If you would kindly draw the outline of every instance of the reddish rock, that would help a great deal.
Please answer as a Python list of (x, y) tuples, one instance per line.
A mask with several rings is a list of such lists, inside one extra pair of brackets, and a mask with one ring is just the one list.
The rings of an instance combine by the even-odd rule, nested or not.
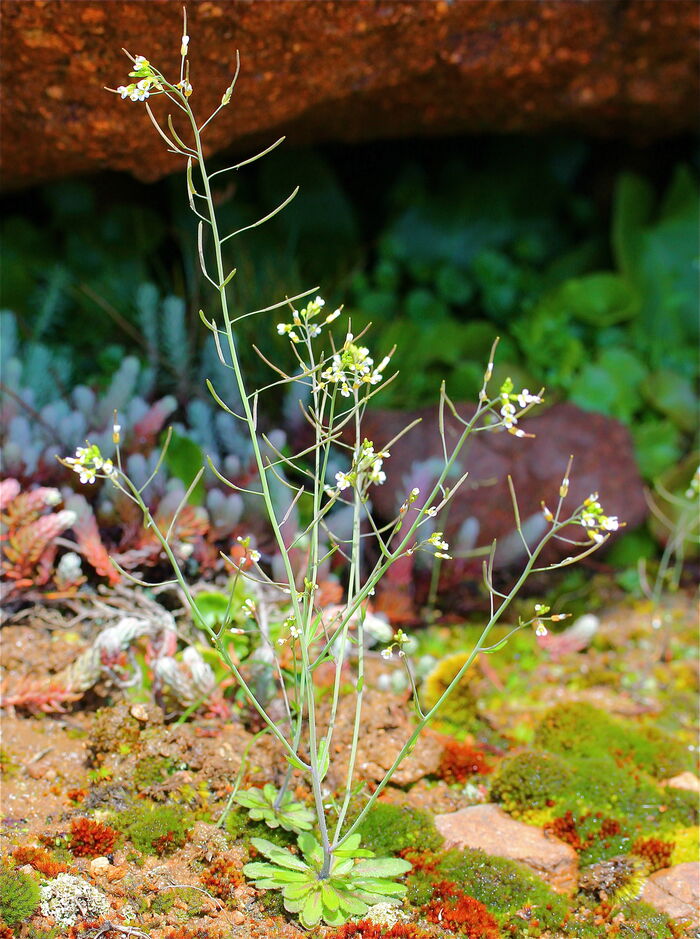
[[(458, 559), (458, 554), (499, 541), (494, 563), (497, 569), (521, 564), (527, 555), (516, 529), (507, 478), (511, 476), (517, 497), (522, 526), (532, 547), (548, 529), (542, 513), (541, 502), (555, 509), (570, 454), (574, 456), (566, 507), (571, 512), (591, 494), (598, 491), (606, 515), (617, 515), (630, 531), (640, 524), (648, 513), (642, 483), (636, 465), (630, 436), (623, 424), (599, 414), (583, 411), (571, 404), (556, 404), (539, 416), (524, 417), (520, 425), (536, 439), (518, 438), (504, 431), (473, 434), (460, 455), (454, 479), (468, 469), (470, 476), (454, 496), (445, 526), (445, 536), (455, 560), (444, 565), (441, 592), (449, 592), (452, 608), (461, 606), (460, 589), (481, 576), (481, 560)], [(371, 498), (379, 517), (392, 519), (413, 486), (427, 495), (443, 462), (436, 406), (416, 412), (373, 411), (365, 416), (362, 433), (380, 449), (417, 416), (422, 422), (391, 446), (391, 457), (384, 462), (387, 483), (372, 489)], [(395, 618), (394, 596), (412, 596), (415, 575), (414, 558), (402, 558), (390, 571), (378, 599), (377, 608)], [(541, 556), (542, 563), (550, 563), (576, 553), (572, 545), (552, 540)], [(451, 417), (445, 421), (448, 444), (455, 441), (462, 427)], [(458, 412), (465, 417), (474, 413), (471, 405), (459, 405)], [(586, 542), (584, 529), (570, 528), (569, 533)]]
[(700, 862), (687, 862), (652, 874), (645, 884), (641, 899), (665, 914), (674, 920), (689, 920), (696, 928), (700, 923), (699, 905), (700, 901)]
[(509, 859), (523, 864), (544, 880), (556, 892), (571, 895), (576, 891), (578, 880), (578, 858), (573, 848), (556, 838), (546, 835), (539, 829), (515, 820), (493, 804), (471, 806), (449, 814), (437, 815), (435, 819), (436, 827), (445, 840), (445, 848), (478, 848), (490, 855)]
[[(410, 712), (403, 699), (367, 690), (363, 698), (362, 731), (359, 738), (355, 770), (360, 778), (375, 783), (380, 782), (411, 735), (414, 727)], [(326, 783), (331, 788), (339, 788), (345, 784), (355, 716), (355, 700), (353, 695), (341, 697), (336, 721), (333, 744), (334, 750)], [(436, 772), (440, 762), (443, 746), (434, 735), (422, 734), (417, 741), (414, 749), (401, 763), (392, 778), (392, 783), (397, 786), (406, 786)]]
[(670, 787), (700, 793), (700, 779), (693, 773), (688, 770), (663, 782), (662, 784)]
[[(241, 51), (242, 69), (234, 102), (207, 131), (209, 154), (229, 147), (242, 154), (284, 132), (296, 143), (464, 133), (566, 131), (653, 139), (695, 129), (698, 66), (697, 45), (698, 5), (692, 0), (607, 0), (603, 4), (568, 0), (472, 0), (465, 2), (286, 0), (251, 2), (244, 0), (200, 0), (188, 6), (194, 105), (201, 116), (216, 108), (234, 70), (236, 49)], [(57, 177), (109, 169), (126, 171), (150, 182), (182, 167), (181, 161), (161, 147), (141, 105), (117, 99), (102, 90), (126, 82), (127, 70), (121, 48), (144, 55), (169, 74), (179, 69), (182, 0), (105, 3), (100, 0), (26, 2), (2, 0), (2, 154), (5, 188), (17, 187)]]

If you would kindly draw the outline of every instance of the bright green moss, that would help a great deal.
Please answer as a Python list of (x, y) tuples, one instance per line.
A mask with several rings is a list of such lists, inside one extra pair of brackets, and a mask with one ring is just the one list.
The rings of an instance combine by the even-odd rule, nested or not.
[(166, 854), (184, 845), (189, 830), (192, 826), (192, 817), (180, 807), (145, 804), (114, 815), (108, 823), (121, 831), (140, 852), (152, 854)]
[(515, 755), (503, 761), (491, 782), (490, 793), (492, 800), (502, 803), (507, 812), (518, 812), (535, 808), (540, 808), (557, 801), (572, 785), (574, 774), (566, 762), (556, 755), (539, 752), (527, 751)]
[(677, 929), (672, 928), (668, 916), (655, 910), (646, 903), (635, 901), (625, 902), (615, 908), (614, 915), (624, 917), (622, 931), (611, 923), (607, 924), (601, 923), (597, 909), (599, 901), (596, 899), (580, 906), (574, 910), (564, 926), (564, 934), (575, 939), (599, 939), (608, 935), (620, 938), (624, 936), (635, 937), (642, 939), (673, 939), (679, 935)]
[(394, 855), (400, 851), (409, 848), (422, 851), (432, 851), (438, 849), (444, 840), (437, 831), (432, 816), (426, 812), (407, 806), (400, 806), (377, 801), (357, 830), (360, 834), (362, 847), (372, 851), (379, 857)]
[(5, 776), (9, 777), (17, 775), (19, 771), (19, 765), (10, 752), (10, 751), (3, 747), (0, 747), (0, 777)]
[(40, 894), (38, 885), (32, 877), (18, 870), (12, 870), (8, 868), (0, 868), (0, 919), (10, 926), (15, 926), (33, 915), (39, 905)]
[(241, 841), (245, 844), (249, 844), (252, 838), (262, 838), (284, 847), (296, 844), (297, 833), (284, 830), (281, 826), (275, 829), (268, 827), (264, 821), (251, 820), (247, 812), (240, 809), (234, 809), (228, 813), (225, 823), (226, 831), (232, 840)]
[(687, 750), (670, 736), (654, 728), (641, 728), (631, 722), (614, 719), (604, 712), (584, 702), (569, 702), (555, 706), (544, 716), (535, 732), (534, 743), (539, 748), (564, 755), (602, 753), (615, 757), (617, 761), (633, 764), (655, 778), (663, 778), (688, 768), (689, 758)]
[(679, 934), (672, 928), (669, 918), (646, 903), (639, 901), (631, 901), (623, 904), (620, 910), (625, 919), (625, 924), (628, 928), (630, 934), (641, 939), (671, 939)]
[(137, 761), (134, 769), (133, 778), (134, 787), (139, 792), (163, 782), (171, 775), (175, 772), (176, 766), (174, 761), (166, 757), (143, 757)]
[[(544, 882), (517, 863), (498, 858), (490, 857), (480, 850), (452, 850), (442, 856), (435, 869), (428, 872), (417, 870), (408, 875), (409, 901), (416, 905), (426, 902), (431, 892), (430, 883), (440, 879), (452, 881), (467, 894), (485, 905), (498, 921), (505, 935), (516, 937), (538, 936), (546, 931), (559, 929), (566, 917), (568, 906), (564, 898), (550, 890)], [(527, 908), (529, 912), (527, 920), (518, 914)]]
[(663, 813), (662, 807), (668, 804), (667, 792), (656, 785), (646, 774), (632, 766), (621, 766), (610, 756), (602, 752), (598, 754), (572, 754), (568, 761), (574, 773), (574, 781), (570, 789), (571, 801), (566, 807), (577, 805), (627, 820), (631, 824), (644, 826), (658, 823)]
[(700, 833), (696, 825), (690, 827), (675, 830), (670, 832), (667, 840), (673, 841), (674, 847), (671, 859), (671, 864), (674, 865), (687, 862), (696, 862), (700, 854)]
[[(477, 675), (475, 667), (471, 666), (465, 673), (437, 714), (438, 720), (445, 720), (457, 726), (469, 727), (476, 718), (476, 699), (472, 686)], [(469, 658), (469, 653), (459, 651), (440, 660), (424, 680), (421, 690), (423, 705), (426, 711), (434, 706)]]

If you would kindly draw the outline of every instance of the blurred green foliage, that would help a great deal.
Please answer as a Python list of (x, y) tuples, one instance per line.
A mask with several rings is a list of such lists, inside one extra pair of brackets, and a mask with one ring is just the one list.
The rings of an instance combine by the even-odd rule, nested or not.
[(509, 175), (499, 163), (476, 173), (457, 163), (447, 168), (436, 190), (418, 168), (408, 168), (392, 190), (395, 213), (378, 240), (375, 267), (357, 273), (352, 281), (354, 321), (361, 326), (374, 319), (374, 343), (383, 350), (398, 343), (394, 364), (401, 374), (379, 400), (388, 406), (417, 407), (434, 400), (443, 376), (453, 400), (473, 399), (479, 389), (492, 340), (499, 333), (498, 371), (532, 387), (545, 384), (549, 401), (564, 397), (583, 408), (613, 416), (631, 427), (641, 472), (651, 482), (692, 448), (698, 425), (698, 226), (700, 211), (697, 181), (686, 166), (678, 166), (660, 200), (648, 180), (622, 172), (615, 181), (610, 220), (594, 220), (592, 205), (575, 194), (576, 154), (566, 162), (556, 148), (549, 159)]
[[(355, 332), (372, 320), (372, 350), (381, 356), (396, 343), (397, 378), (376, 403), (410, 409), (435, 401), (443, 377), (454, 400), (475, 397), (494, 337), (500, 335), (496, 380), (508, 374), (527, 387), (547, 386), (547, 401), (565, 398), (624, 421), (631, 428), (643, 476), (652, 482), (694, 448), (698, 422), (698, 183), (686, 165), (662, 169), (660, 182), (632, 172), (608, 170), (602, 187), (591, 182), (594, 150), (583, 142), (503, 140), (465, 146), (423, 148), (411, 159), (395, 146), (359, 173), (355, 154), (283, 150), (237, 175), (222, 175), (217, 197), (223, 231), (241, 229), (272, 210), (299, 184), (301, 193), (280, 215), (230, 241), (234, 312), (258, 309), (318, 284), (333, 306), (344, 301)], [(11, 197), (2, 222), (1, 305), (17, 313), (24, 336), (55, 349), (65, 387), (81, 382), (103, 387), (127, 352), (153, 358), (139, 315), (138, 289), (150, 281), (162, 292), (187, 297), (187, 340), (193, 347), (204, 340), (197, 313), (215, 309), (211, 289), (199, 275), (192, 251), (196, 224), (182, 197), (182, 177), (147, 188), (117, 176), (55, 183), (40, 190), (29, 208), (20, 197)], [(273, 312), (263, 320), (243, 319), (239, 325), (244, 363), (256, 385), (269, 381), (269, 370), (249, 347), (255, 341), (265, 356), (292, 368), (287, 341), (273, 327), (281, 315)], [(189, 467), (196, 455), (180, 446), (172, 460)], [(189, 389), (180, 374), (178, 388), (156, 388), (187, 400)]]

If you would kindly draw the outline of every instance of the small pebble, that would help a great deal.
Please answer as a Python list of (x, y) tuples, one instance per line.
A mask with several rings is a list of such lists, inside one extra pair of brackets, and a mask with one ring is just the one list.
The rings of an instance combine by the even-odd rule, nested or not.
[(149, 719), (148, 712), (146, 708), (143, 704), (136, 704), (130, 708), (130, 713), (132, 717), (139, 721), (143, 723), (147, 723)]
[(90, 863), (89, 869), (92, 874), (98, 874), (104, 872), (110, 865), (110, 861), (104, 856), (94, 858)]

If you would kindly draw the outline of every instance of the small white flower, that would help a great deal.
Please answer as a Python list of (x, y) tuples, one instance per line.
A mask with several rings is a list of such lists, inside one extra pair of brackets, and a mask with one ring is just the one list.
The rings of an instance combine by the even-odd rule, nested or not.
[(189, 35), (183, 35), (181, 41), (181, 56), (185, 57), (188, 53), (188, 47), (190, 39)]
[(444, 552), (434, 552), (434, 557), (448, 560), (452, 559), (452, 556)]
[(253, 563), (257, 563), (261, 560), (261, 555), (259, 551), (255, 549), (250, 549), (248, 553), (250, 559)]
[(442, 551), (447, 551), (449, 547), (448, 543), (442, 539), (443, 533), (441, 532), (434, 532), (427, 540), (428, 543)]
[(150, 66), (149, 61), (145, 57), (141, 55), (137, 55), (134, 60), (134, 70), (139, 71)]
[(341, 313), (341, 309), (339, 307), (326, 317), (325, 321), (326, 325), (331, 323), (339, 317)]
[(604, 517), (601, 520), (601, 525), (605, 530), (610, 531), (614, 531), (618, 530), (619, 526), (618, 518), (614, 516)]
[(425, 514), (431, 518), (436, 516), (437, 514), (437, 508), (433, 506), (432, 506), (427, 509)]
[(277, 326), (277, 331), (279, 335), (284, 335), (290, 332), (292, 328), (290, 324), (280, 323)]
[(121, 84), (117, 89), (117, 91), (120, 95), (123, 100), (131, 93), (128, 87)]
[(538, 622), (535, 630), (535, 634), (539, 637), (546, 636), (548, 632), (547, 629), (542, 622)]
[(315, 338), (321, 334), (321, 325), (315, 324), (309, 328), (309, 338)]
[(335, 474), (336, 483), (338, 490), (344, 490), (348, 488), (352, 485), (352, 481), (349, 475), (343, 472), (339, 472)]
[(380, 654), (383, 659), (388, 660), (393, 659), (393, 650), (390, 646), (390, 648), (383, 649)]
[(290, 633), (291, 637), (295, 639), (299, 638), (300, 634), (298, 627), (296, 625), (292, 624), (290, 627)]
[(525, 408), (528, 404), (537, 404), (542, 403), (542, 399), (540, 396), (531, 394), (527, 388), (524, 388), (517, 397), (518, 404), (521, 408)]

